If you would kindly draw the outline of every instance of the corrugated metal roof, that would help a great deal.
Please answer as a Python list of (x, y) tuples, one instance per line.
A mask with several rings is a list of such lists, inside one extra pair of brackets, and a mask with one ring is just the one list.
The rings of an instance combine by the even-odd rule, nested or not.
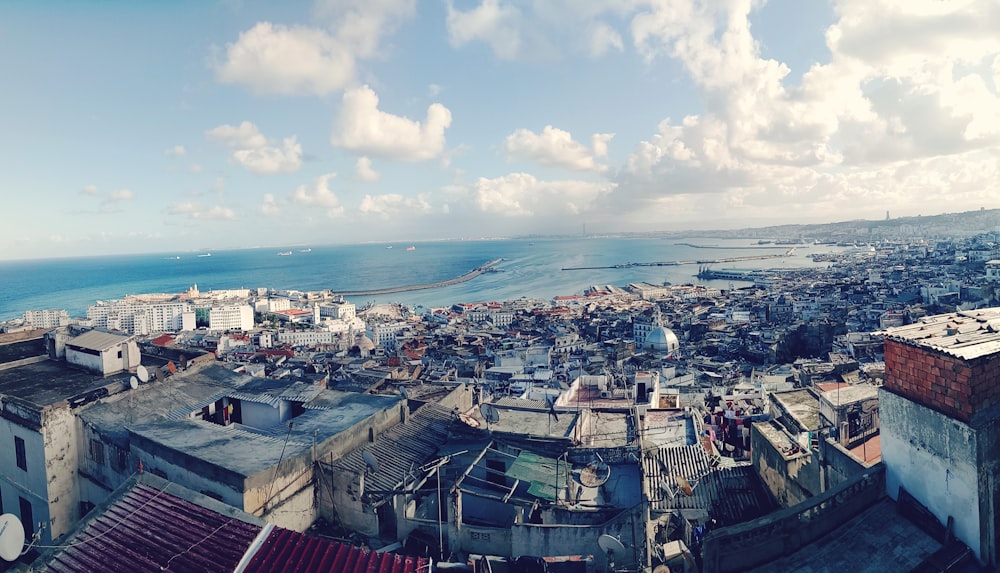
[(68, 341), (67, 344), (73, 346), (92, 350), (101, 351), (106, 350), (115, 346), (132, 338), (132, 336), (126, 336), (95, 330), (91, 330)]
[(131, 573), (159, 573), (166, 571), (232, 572), (262, 527), (211, 510), (144, 484), (137, 484), (78, 533), (68, 539), (64, 550), (54, 555), (45, 570), (55, 573), (91, 573), (95, 571), (127, 571)]
[(969, 360), (1000, 352), (1000, 307), (989, 308), (936, 315), (923, 318), (913, 324), (887, 329), (881, 333), (888, 338), (935, 349), (958, 358)]
[[(690, 446), (662, 448), (653, 456), (644, 458), (645, 472), (651, 486), (651, 508), (655, 511), (665, 511), (673, 509), (701, 509), (706, 511), (723, 526), (747, 521), (766, 514), (776, 508), (776, 504), (764, 489), (751, 466), (723, 467), (727, 464), (715, 462), (699, 444)], [(676, 476), (683, 477), (692, 488), (691, 495), (686, 495), (677, 484)]]
[[(382, 493), (395, 489), (411, 471), (433, 459), (440, 447), (447, 442), (450, 427), (456, 422), (451, 410), (435, 404), (426, 404), (404, 424), (399, 424), (379, 435), (374, 443), (355, 449), (334, 462), (331, 467), (337, 472), (365, 473), (367, 469), (362, 453), (367, 450), (374, 456), (379, 465), (379, 472), (366, 474), (366, 497), (378, 502), (388, 496)], [(466, 426), (460, 423), (456, 427)]]
[(306, 535), (282, 528), (275, 528), (252, 558), (244, 573), (318, 573), (323, 572), (352, 573), (413, 573), (429, 571), (429, 560), (423, 557), (404, 556), (389, 552), (379, 553), (366, 548), (355, 547), (332, 541)]

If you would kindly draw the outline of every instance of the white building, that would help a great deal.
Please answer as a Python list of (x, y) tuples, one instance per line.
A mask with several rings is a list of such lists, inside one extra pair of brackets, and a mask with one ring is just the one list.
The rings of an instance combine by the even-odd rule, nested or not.
[(209, 310), (209, 330), (216, 331), (246, 331), (252, 329), (254, 325), (254, 312), (252, 307), (247, 304), (241, 304), (239, 305), (229, 305), (218, 307), (214, 307)]
[(326, 302), (318, 304), (319, 312), (321, 318), (330, 318), (335, 320), (350, 321), (356, 317), (356, 305), (345, 301), (339, 301), (337, 302)]
[(986, 263), (986, 280), (993, 282), (1000, 282), (1000, 260), (991, 260)]
[(69, 314), (65, 309), (59, 310), (30, 310), (25, 312), (23, 316), (24, 322), (34, 328), (52, 328), (69, 325), (70, 319)]
[(99, 301), (87, 309), (87, 316), (95, 327), (111, 330), (116, 330), (141, 335), (146, 335), (157, 332), (175, 332), (195, 329), (195, 312), (191, 303), (178, 301), (162, 302), (144, 302), (134, 297), (110, 301)]
[(367, 337), (372, 340), (376, 347), (381, 347), (389, 349), (396, 347), (396, 336), (408, 328), (408, 324), (404, 322), (387, 322), (367, 325), (366, 330)]

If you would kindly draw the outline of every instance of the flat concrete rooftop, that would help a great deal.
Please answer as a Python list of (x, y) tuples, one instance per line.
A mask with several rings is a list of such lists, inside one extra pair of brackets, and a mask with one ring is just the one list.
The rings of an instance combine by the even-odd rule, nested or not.
[(41, 361), (0, 370), (0, 394), (11, 396), (35, 404), (40, 408), (61, 402), (85, 392), (119, 381), (124, 385), (131, 375), (127, 372), (107, 377), (70, 367), (64, 362), (46, 359)]

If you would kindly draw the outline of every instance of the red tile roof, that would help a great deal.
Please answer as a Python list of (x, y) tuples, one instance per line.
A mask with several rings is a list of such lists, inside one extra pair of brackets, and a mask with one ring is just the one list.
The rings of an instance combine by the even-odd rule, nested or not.
[(326, 572), (349, 573), (423, 573), (429, 570), (428, 558), (406, 556), (390, 553), (377, 553), (369, 549), (352, 546), (276, 527), (250, 561), (244, 573), (313, 573)]
[(98, 571), (126, 571), (133, 573), (172, 571), (232, 572), (262, 527), (214, 511), (172, 495), (163, 490), (139, 483), (129, 490), (103, 513), (90, 521), (82, 531), (68, 540), (66, 548), (52, 558), (47, 567), (46, 572), (87, 573)]

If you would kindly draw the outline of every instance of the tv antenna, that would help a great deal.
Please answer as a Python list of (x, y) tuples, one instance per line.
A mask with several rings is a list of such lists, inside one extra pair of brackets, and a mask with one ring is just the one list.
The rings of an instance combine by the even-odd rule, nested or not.
[(23, 526), (19, 518), (11, 513), (0, 515), (0, 558), (6, 561), (15, 561), (21, 554), (25, 539)]
[(145, 366), (139, 365), (136, 372), (139, 380), (144, 383), (149, 381), (150, 377), (148, 371)]
[(491, 424), (497, 423), (500, 419), (499, 412), (496, 407), (489, 403), (484, 403), (480, 405), (480, 412), (487, 424), (487, 429), (489, 430)]
[(616, 560), (620, 560), (625, 555), (626, 547), (618, 538), (607, 534), (602, 534), (598, 539), (598, 544), (601, 549), (607, 555), (608, 563), (608, 569), (613, 571)]

